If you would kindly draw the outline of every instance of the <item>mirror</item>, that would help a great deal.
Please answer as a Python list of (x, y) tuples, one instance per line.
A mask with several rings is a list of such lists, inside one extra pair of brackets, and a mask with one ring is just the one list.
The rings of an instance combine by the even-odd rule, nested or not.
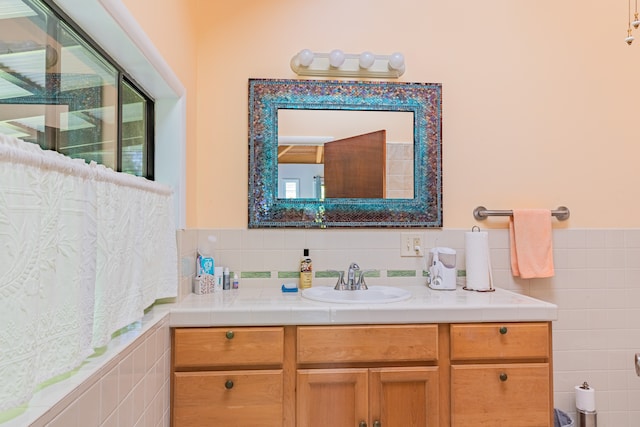
[(290, 227), (442, 227), (441, 188), (441, 84), (299, 80), (249, 79), (249, 228)]
[[(396, 111), (305, 110), (278, 109), (278, 198), (309, 198), (321, 200), (327, 197), (382, 198), (413, 198), (413, 116), (412, 112)], [(329, 173), (328, 182), (325, 182), (325, 165)], [(344, 159), (347, 165), (339, 163)], [(353, 184), (362, 181), (361, 185)]]

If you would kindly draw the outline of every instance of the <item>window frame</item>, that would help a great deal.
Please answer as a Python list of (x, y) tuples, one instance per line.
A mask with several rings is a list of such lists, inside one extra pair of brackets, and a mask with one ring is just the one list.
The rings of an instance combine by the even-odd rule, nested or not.
[[(144, 140), (145, 148), (143, 152), (144, 157), (141, 175), (150, 180), (155, 180), (155, 98), (130, 74), (66, 13), (52, 0), (37, 0), (45, 7), (49, 9), (50, 13), (75, 33), (89, 47), (115, 70), (117, 74), (116, 82), (117, 86), (117, 96), (115, 113), (116, 117), (116, 148), (114, 169), (122, 173), (123, 129), (123, 83), (127, 84), (139, 95), (144, 99), (145, 106), (144, 111)], [(45, 146), (49, 149), (58, 151), (56, 146), (52, 147), (52, 144), (56, 143), (57, 137), (50, 141), (50, 136), (45, 134)], [(61, 103), (54, 103), (51, 105), (58, 105)]]

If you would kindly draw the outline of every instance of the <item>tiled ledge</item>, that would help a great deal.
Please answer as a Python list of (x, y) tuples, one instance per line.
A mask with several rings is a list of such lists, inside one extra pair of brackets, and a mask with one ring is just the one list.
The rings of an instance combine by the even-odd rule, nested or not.
[[(107, 346), (90, 357), (79, 367), (69, 373), (60, 376), (42, 385), (29, 402), (17, 408), (0, 413), (0, 427), (23, 427), (27, 426), (36, 427), (48, 425), (55, 426), (65, 426), (65, 421), (56, 423), (61, 413), (73, 403), (85, 395), (125, 358), (133, 351), (138, 344), (142, 343), (162, 325), (168, 328), (168, 316), (171, 304), (156, 304), (146, 312), (145, 316), (139, 321), (122, 330), (111, 340)], [(98, 398), (99, 402), (91, 402), (91, 407), (86, 409), (95, 413), (100, 411), (99, 404), (105, 403)], [(145, 356), (144, 363), (156, 363), (152, 359)], [(157, 347), (169, 347), (168, 337), (166, 342)], [(76, 414), (73, 419), (78, 419), (80, 415)]]

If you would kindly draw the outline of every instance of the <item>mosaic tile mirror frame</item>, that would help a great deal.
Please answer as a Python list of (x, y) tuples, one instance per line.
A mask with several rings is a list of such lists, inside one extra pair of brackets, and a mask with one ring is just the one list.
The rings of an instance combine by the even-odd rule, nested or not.
[[(249, 159), (248, 228), (303, 228), (368, 227), (373, 228), (396, 227), (442, 227), (442, 86), (438, 83), (410, 83), (400, 82), (249, 79)], [(410, 122), (408, 139), (409, 163), (388, 157), (403, 143), (394, 139), (392, 129), (386, 128), (387, 142), (383, 148), (386, 165), (386, 187), (394, 186), (393, 173), (409, 171), (408, 191), (392, 194), (388, 190), (379, 197), (359, 196), (337, 197), (325, 196), (320, 172), (314, 176), (314, 194), (298, 195), (299, 178), (287, 179), (289, 173), (282, 173), (284, 151), (308, 149), (311, 144), (319, 164), (327, 154), (329, 143), (335, 143), (333, 135), (350, 131), (335, 130), (343, 121), (356, 127), (351, 133), (363, 133), (360, 120), (375, 129), (385, 129), (388, 113), (404, 113)], [(357, 169), (356, 159), (349, 159), (341, 169)], [(282, 192), (283, 181), (292, 183), (290, 194)], [(348, 113), (375, 114), (363, 120)], [(283, 135), (284, 125), (288, 128), (303, 127), (287, 131), (299, 136)], [(295, 139), (305, 140), (297, 145)]]

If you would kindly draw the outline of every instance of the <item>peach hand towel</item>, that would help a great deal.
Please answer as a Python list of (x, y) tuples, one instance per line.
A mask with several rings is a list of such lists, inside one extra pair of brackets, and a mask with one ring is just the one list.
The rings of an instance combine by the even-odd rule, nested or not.
[(509, 223), (509, 228), (511, 252), (511, 266), (513, 275), (522, 277), (524, 279), (553, 277), (554, 273), (552, 237), (551, 211), (547, 209), (515, 209)]

